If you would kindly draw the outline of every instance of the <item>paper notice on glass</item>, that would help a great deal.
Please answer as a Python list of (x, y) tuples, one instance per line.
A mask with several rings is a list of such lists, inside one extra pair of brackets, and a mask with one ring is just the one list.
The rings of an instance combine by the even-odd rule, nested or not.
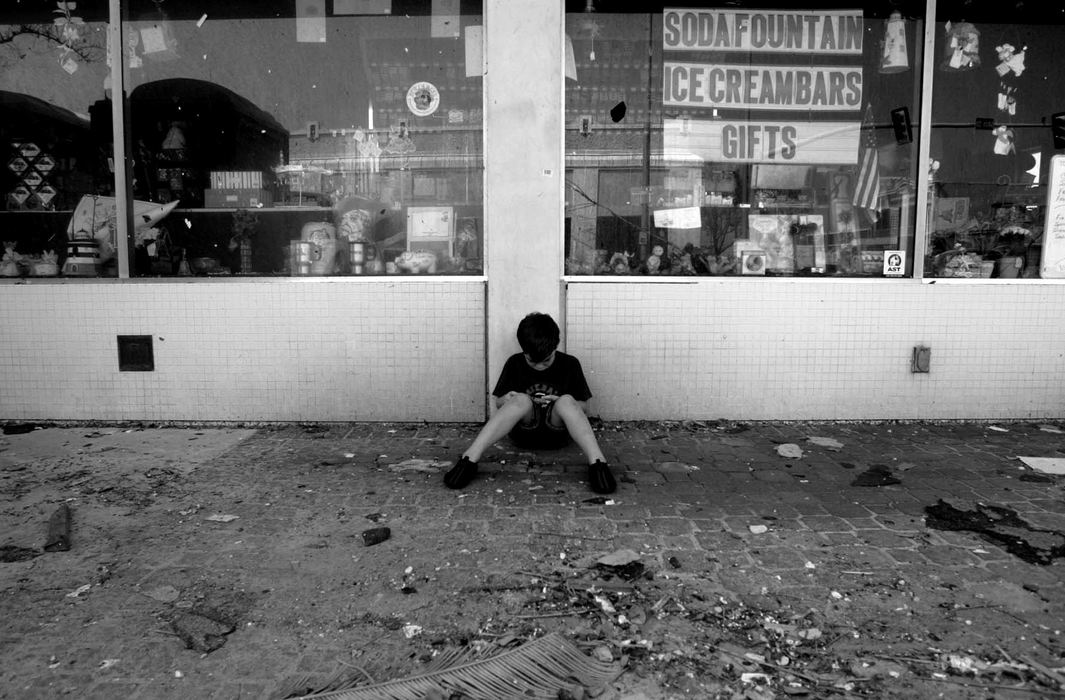
[(565, 40), (565, 77), (577, 81), (577, 76), (574, 49), (571, 37), (566, 33)]
[(465, 77), (480, 77), (484, 75), (483, 54), (483, 25), (470, 25), (465, 28), (465, 34), (464, 38), (465, 48)]
[(432, 0), (431, 9), (431, 24), (430, 29), (432, 38), (458, 38), (460, 34), (460, 26), (459, 17), (460, 11), (459, 0)]
[(333, 15), (384, 15), (391, 14), (391, 0), (334, 0), (333, 7)]
[(654, 210), (654, 225), (658, 228), (685, 229), (701, 228), (700, 208), (696, 207), (682, 207), (684, 208)]
[(297, 42), (304, 43), (326, 43), (326, 31), (325, 0), (296, 0), (296, 28)]
[(168, 48), (164, 31), (162, 26), (158, 25), (153, 25), (140, 28), (140, 36), (143, 54), (152, 54), (166, 51)]

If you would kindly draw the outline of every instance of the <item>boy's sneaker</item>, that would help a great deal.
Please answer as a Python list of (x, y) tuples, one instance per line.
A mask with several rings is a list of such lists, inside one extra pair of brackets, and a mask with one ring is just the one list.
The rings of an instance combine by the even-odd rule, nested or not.
[(597, 460), (594, 464), (589, 465), (588, 472), (588, 479), (592, 490), (598, 493), (603, 494), (613, 493), (616, 488), (616, 482), (611, 472), (607, 463), (601, 460)]
[(477, 471), (477, 463), (469, 460), (466, 456), (462, 456), (453, 468), (446, 473), (444, 477), (444, 482), (446, 486), (452, 489), (461, 489), (468, 485), (476, 475)]

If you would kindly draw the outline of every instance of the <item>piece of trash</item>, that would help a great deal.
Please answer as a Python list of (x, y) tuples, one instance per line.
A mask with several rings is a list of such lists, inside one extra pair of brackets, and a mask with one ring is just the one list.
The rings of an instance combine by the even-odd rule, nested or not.
[(832, 591), (830, 592), (830, 596), (834, 599), (839, 600), (843, 598), (843, 595), (837, 591)]
[(40, 556), (42, 552), (35, 549), (27, 548), (11, 545), (4, 545), (0, 547), (0, 563), (8, 563), (24, 561)]
[(215, 522), (226, 523), (231, 522), (239, 518), (239, 516), (230, 514), (212, 514), (214, 515), (207, 516), (204, 520)]
[(99, 670), (104, 670), (110, 668), (118, 663), (119, 663), (120, 659), (114, 658), (109, 658), (102, 660), (98, 667)]
[(597, 563), (607, 566), (624, 566), (640, 559), (640, 556), (632, 550), (628, 549), (620, 549), (610, 554), (604, 555), (597, 560)]
[(183, 640), (187, 648), (204, 653), (208, 653), (217, 649), (225, 644), (226, 636), (235, 629), (234, 625), (191, 612), (178, 614), (171, 622), (171, 627), (179, 638)]
[(679, 559), (675, 556), (669, 556), (667, 561), (672, 568), (677, 569), (681, 568), (681, 563)]
[(355, 453), (348, 452), (343, 455), (345, 458), (350, 459), (354, 458), (356, 456)]
[(764, 525), (750, 525), (749, 528), (750, 532), (754, 534), (763, 534), (768, 531), (768, 527)]
[(149, 591), (144, 592), (145, 595), (160, 602), (169, 603), (176, 601), (180, 597), (180, 593), (174, 586), (168, 585), (161, 585)]
[(1065, 474), (1065, 458), (1045, 457), (1027, 457), (1019, 456), (1018, 459), (1026, 465), (1031, 468), (1044, 473), (1060, 475)]
[(615, 608), (608, 598), (601, 594), (599, 594), (594, 596), (594, 600), (598, 603), (601, 609), (608, 614), (614, 614), (617, 612)]
[(838, 451), (843, 448), (844, 445), (836, 439), (827, 437), (808, 437), (807, 440), (812, 443), (829, 449)]
[(805, 561), (805, 568), (807, 569), (811, 569), (811, 570), (816, 568), (816, 566), (813, 562), (809, 561)]
[(786, 458), (797, 459), (802, 458), (804, 453), (801, 447), (793, 443), (787, 443), (779, 445), (776, 449), (776, 452), (781, 456)]
[(413, 624), (407, 624), (402, 627), (404, 635), (407, 639), (411, 639), (421, 634), (423, 630), (421, 626)]
[(1009, 432), (1009, 430), (1005, 428), (998, 426), (994, 425), (990, 425), (987, 429), (998, 432)]
[(665, 462), (659, 462), (654, 466), (659, 470), (665, 472), (680, 473), (698, 471), (700, 467), (683, 462), (673, 461), (669, 461)]
[(822, 637), (822, 631), (818, 628), (808, 628), (797, 631), (797, 634), (800, 638), (808, 641), (812, 641)]
[(380, 521), (385, 518), (384, 514), (379, 512), (375, 512), (366, 515), (365, 518), (375, 523)]
[(589, 498), (582, 501), (584, 503), (602, 505), (614, 505), (614, 500), (603, 496), (598, 496), (596, 497)]
[(87, 592), (91, 589), (91, 584), (84, 584), (66, 595), (66, 597), (71, 598), (77, 598)]
[(613, 655), (608, 646), (600, 645), (593, 649), (592, 654), (593, 657), (600, 661), (609, 663), (613, 661)]
[(363, 531), (362, 535), (365, 546), (372, 546), (390, 539), (390, 527), (379, 527), (377, 528), (373, 528)]
[(741, 674), (741, 682), (747, 684), (769, 684), (769, 677), (767, 674), (759, 672), (746, 672)]
[(183, 671), (179, 670), (175, 670), (174, 673), (174, 677), (180, 679), (184, 677), (184, 675)]
[(1055, 426), (1047, 424), (1043, 424), (1038, 426), (1039, 430), (1055, 434), (1065, 434), (1065, 431), (1060, 429)]
[(1012, 554), (1031, 564), (1049, 565), (1057, 558), (1065, 557), (1065, 532), (1036, 528), (1021, 518), (1015, 510), (999, 506), (978, 504), (975, 510), (965, 511), (954, 507), (940, 499), (936, 504), (925, 508), (925, 523), (930, 528), (947, 531), (972, 531), (989, 541), (1002, 547)]
[(851, 486), (872, 487), (900, 484), (901, 480), (894, 476), (886, 466), (882, 465), (874, 465), (861, 473), (851, 482)]
[(54, 511), (49, 520), (44, 548), (45, 552), (68, 551), (71, 547), (70, 539), (71, 521), (70, 509), (66, 504), (62, 504)]
[(388, 465), (390, 470), (399, 472), (408, 471), (427, 473), (434, 473), (445, 467), (451, 467), (450, 463), (437, 460), (410, 458), (394, 464)]

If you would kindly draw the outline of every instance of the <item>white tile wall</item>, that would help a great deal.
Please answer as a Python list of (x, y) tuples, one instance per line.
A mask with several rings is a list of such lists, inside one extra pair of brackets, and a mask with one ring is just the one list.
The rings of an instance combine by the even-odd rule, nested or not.
[[(321, 421), (384, 420), (480, 421), (485, 415), (485, 337), (484, 280), (405, 279), (401, 280), (229, 280), (36, 283), (0, 285), (0, 420)], [(119, 372), (116, 335), (153, 335), (155, 372)]]
[[(581, 359), (595, 397), (594, 410), (605, 419), (988, 419), (1065, 417), (1065, 284), (1044, 281), (1019, 283), (922, 283), (911, 280), (811, 280), (711, 278), (681, 284), (588, 282), (570, 281), (566, 293), (566, 348)], [(909, 369), (914, 345), (931, 346), (931, 372), (913, 375)]]

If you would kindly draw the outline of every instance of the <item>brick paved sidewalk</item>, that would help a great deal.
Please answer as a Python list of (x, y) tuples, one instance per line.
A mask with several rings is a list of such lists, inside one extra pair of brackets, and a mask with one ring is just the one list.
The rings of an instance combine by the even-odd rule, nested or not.
[[(1030, 697), (1064, 691), (1065, 614), (1063, 478), (1033, 472), (1016, 457), (1065, 457), (1063, 425), (950, 423), (811, 424), (687, 422), (598, 424), (599, 439), (620, 480), (611, 499), (596, 499), (584, 482), (584, 461), (572, 447), (549, 453), (522, 452), (504, 444), (485, 455), (480, 476), (461, 493), (443, 488), (440, 477), (477, 431), (474, 425), (371, 424), (271, 427), (249, 430), (194, 428), (49, 428), (0, 439), (0, 546), (40, 549), (49, 515), (63, 502), (73, 509), (73, 549), (0, 565), (0, 698), (277, 698), (296, 688), (322, 688), (327, 679), (377, 681), (415, 674), (432, 652), (464, 641), (481, 645), (558, 631), (588, 651), (625, 659), (625, 671), (601, 697), (616, 698), (839, 696), (900, 697)], [(973, 532), (929, 528), (925, 510), (942, 500), (961, 510), (1005, 519), (1000, 527), (1050, 564), (1034, 563)], [(232, 626), (209, 654), (191, 650), (175, 633), (174, 620), (185, 613)], [(597, 557), (630, 549), (643, 572), (631, 579), (594, 565)], [(389, 526), (392, 538), (368, 548), (360, 533)], [(52, 446), (31, 455), (25, 448), (30, 439)], [(614, 603), (610, 613), (594, 595)]]

